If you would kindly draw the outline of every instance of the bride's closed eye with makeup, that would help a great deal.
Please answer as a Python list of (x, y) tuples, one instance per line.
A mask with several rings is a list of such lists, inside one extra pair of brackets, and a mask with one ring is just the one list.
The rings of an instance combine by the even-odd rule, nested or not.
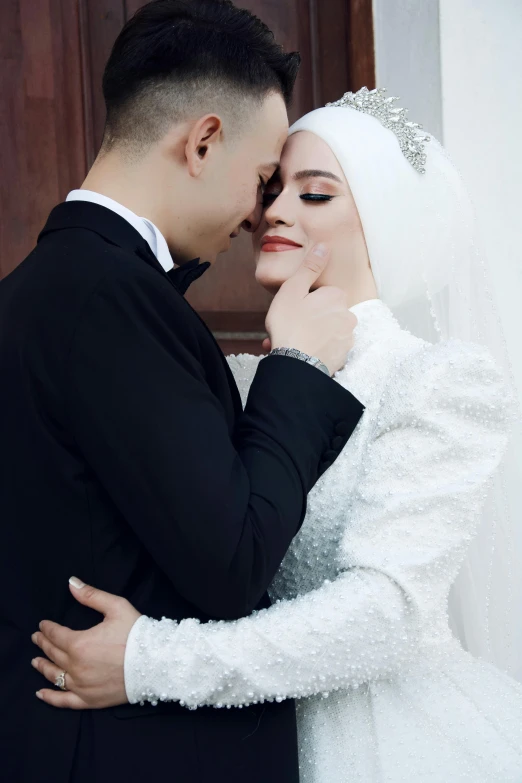
[(356, 297), (362, 274), (373, 283), (361, 222), (348, 182), (335, 156), (326, 143), (312, 133), (300, 132), (290, 136), (284, 148), (279, 169), (267, 184), (263, 194), (263, 218), (253, 238), (256, 262), (256, 280), (273, 293), (295, 272), (311, 247), (319, 243), (326, 243), (332, 252), (328, 266), (316, 286), (333, 285), (342, 288)]
[[(299, 198), (304, 201), (314, 204), (319, 204), (332, 201), (335, 196), (321, 192), (321, 188), (318, 186), (316, 190), (310, 186), (305, 190), (307, 191), (300, 194)], [(279, 186), (276, 190), (273, 186), (268, 190), (268, 185), (263, 196), (263, 208), (265, 209), (272, 204), (280, 194), (281, 190)]]

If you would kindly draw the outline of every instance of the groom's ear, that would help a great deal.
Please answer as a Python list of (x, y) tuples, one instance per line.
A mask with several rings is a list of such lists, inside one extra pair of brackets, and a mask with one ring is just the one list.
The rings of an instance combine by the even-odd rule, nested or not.
[(212, 114), (208, 114), (197, 120), (192, 126), (189, 132), (185, 147), (185, 155), (190, 176), (195, 177), (199, 176), (203, 170), (210, 156), (215, 145), (219, 143), (222, 137), (222, 120), (218, 115)]

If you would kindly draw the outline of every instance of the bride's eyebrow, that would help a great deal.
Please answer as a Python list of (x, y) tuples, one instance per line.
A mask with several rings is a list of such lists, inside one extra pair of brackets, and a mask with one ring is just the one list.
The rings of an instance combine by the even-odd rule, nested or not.
[(314, 178), (321, 177), (331, 179), (342, 184), (342, 180), (337, 176), (331, 172), (324, 170), (310, 169), (306, 169), (308, 170), (303, 170), (296, 173), (291, 178), (295, 180), (300, 180), (310, 178)]

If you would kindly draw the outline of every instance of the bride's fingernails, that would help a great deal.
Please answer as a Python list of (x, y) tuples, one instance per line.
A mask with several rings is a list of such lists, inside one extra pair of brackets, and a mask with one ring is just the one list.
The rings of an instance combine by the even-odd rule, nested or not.
[(35, 658), (36, 659), (32, 659), (31, 664), (34, 668), (37, 668), (37, 659)]
[(43, 695), (42, 695), (41, 691), (37, 691), (35, 694), (37, 698), (41, 699), (41, 700), (43, 699)]
[(83, 581), (78, 578), (74, 576), (71, 576), (69, 580), (69, 584), (73, 586), (74, 588), (79, 589), (83, 588), (86, 585)]

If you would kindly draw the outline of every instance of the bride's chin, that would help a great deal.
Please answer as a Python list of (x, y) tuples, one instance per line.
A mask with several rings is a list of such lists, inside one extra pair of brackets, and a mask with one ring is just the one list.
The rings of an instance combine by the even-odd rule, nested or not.
[(256, 275), (256, 282), (271, 294), (274, 295), (277, 293), (284, 281), (284, 280), (270, 276), (266, 275)]

